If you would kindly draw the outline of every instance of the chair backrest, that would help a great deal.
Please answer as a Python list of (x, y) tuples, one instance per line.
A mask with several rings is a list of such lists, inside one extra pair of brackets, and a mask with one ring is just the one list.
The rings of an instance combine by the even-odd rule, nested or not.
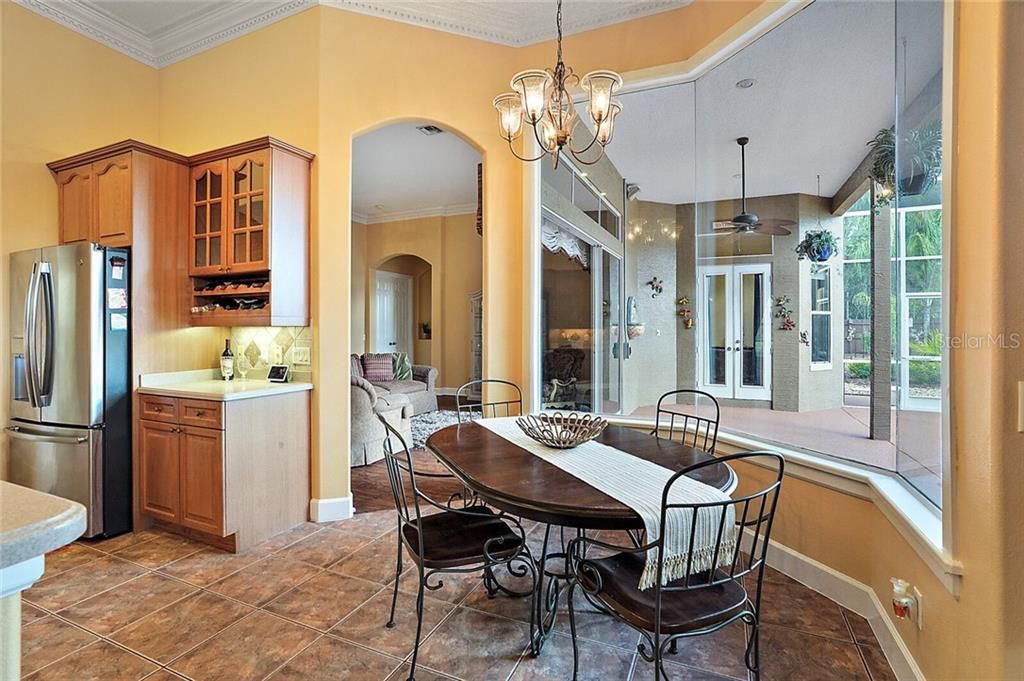
[(514, 383), (499, 379), (482, 379), (466, 383), (459, 388), (456, 395), (456, 405), (459, 422), (471, 420), (478, 415), (483, 418), (511, 416), (519, 416), (523, 414), (523, 400), (521, 388)]
[[(716, 447), (720, 418), (720, 407), (716, 398), (703, 390), (681, 389), (665, 393), (659, 399), (657, 405), (655, 430), (653, 434), (660, 437), (663, 428), (668, 431), (668, 439), (673, 440), (678, 436), (680, 443), (712, 453)], [(679, 405), (678, 398), (683, 395), (693, 397), (693, 404)], [(687, 412), (671, 408), (667, 405), (685, 406)]]
[(400, 532), (403, 525), (410, 524), (419, 529), (421, 517), (420, 498), (428, 498), (419, 491), (417, 483), (417, 476), (430, 474), (418, 474), (415, 469), (411, 452), (403, 436), (379, 413), (378, 418), (384, 426), (387, 436), (384, 441), (384, 457), (390, 485), (396, 509), (399, 518)]
[[(647, 545), (658, 550), (656, 597), (659, 603), (663, 592), (683, 591), (711, 587), (738, 580), (748, 574), (757, 573), (757, 592), (755, 604), (759, 603), (765, 559), (784, 473), (784, 458), (775, 452), (755, 451), (719, 457), (690, 466), (671, 477), (665, 486), (662, 497), (661, 527), (665, 527), (668, 514), (678, 509), (688, 513), (690, 543), (685, 573), (671, 582), (672, 586), (663, 586), (664, 556), (663, 547), (665, 533)], [(680, 478), (701, 468), (736, 461), (765, 464), (775, 470), (772, 481), (758, 491), (721, 502), (691, 504), (670, 503), (669, 499), (672, 489)], [(715, 569), (698, 569), (693, 565), (694, 545), (698, 519), (710, 517), (716, 528), (716, 540), (712, 556), (721, 556), (723, 542), (728, 538), (730, 510), (735, 533), (735, 546), (730, 555)]]

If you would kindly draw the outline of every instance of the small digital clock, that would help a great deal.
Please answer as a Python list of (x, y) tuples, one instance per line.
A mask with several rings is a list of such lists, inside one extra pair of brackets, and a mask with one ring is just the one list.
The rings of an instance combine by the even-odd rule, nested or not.
[(278, 364), (271, 365), (268, 374), (268, 381), (273, 382), (278, 382), (282, 383), (287, 381), (289, 369), (288, 365)]

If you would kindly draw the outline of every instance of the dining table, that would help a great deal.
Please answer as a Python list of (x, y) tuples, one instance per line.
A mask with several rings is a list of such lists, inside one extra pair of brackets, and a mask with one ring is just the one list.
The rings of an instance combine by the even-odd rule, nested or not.
[[(475, 421), (468, 421), (441, 429), (427, 438), (426, 446), (444, 467), (483, 502), (506, 513), (545, 525), (544, 539), (536, 560), (539, 578), (535, 584), (531, 649), (538, 655), (556, 619), (561, 589), (569, 578), (565, 545), (565, 531), (576, 537), (591, 531), (623, 530), (629, 533), (635, 544), (641, 540), (644, 522), (636, 511), (591, 485), (526, 450)], [(619, 425), (608, 425), (595, 440), (606, 445), (657, 464), (673, 472), (713, 459), (712, 455), (702, 450), (637, 429)], [(736, 474), (725, 462), (700, 468), (687, 475), (728, 494), (736, 488)], [(562, 546), (550, 551), (553, 528)]]

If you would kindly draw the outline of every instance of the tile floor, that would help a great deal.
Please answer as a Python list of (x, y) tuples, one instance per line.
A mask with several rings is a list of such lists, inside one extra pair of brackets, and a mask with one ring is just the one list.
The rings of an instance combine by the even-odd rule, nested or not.
[[(23, 674), (33, 681), (178, 681), (185, 679), (220, 681), (400, 680), (406, 678), (414, 631), (414, 577), (403, 576), (397, 628), (385, 629), (395, 548), (393, 511), (379, 511), (325, 526), (305, 523), (242, 555), (226, 554), (177, 537), (146, 531), (99, 542), (80, 541), (47, 556), (45, 577), (23, 595)], [(478, 576), (446, 577), (443, 588), (427, 597), (418, 681), (459, 680), (545, 681), (571, 678), (571, 642), (564, 617), (539, 658), (527, 655), (528, 607), (525, 599), (487, 598)], [(773, 570), (765, 583), (763, 642), (764, 679), (887, 681), (894, 678), (866, 620)], [(581, 679), (647, 681), (654, 673), (636, 654), (637, 634), (594, 612), (580, 612), (579, 635), (582, 656)], [(737, 625), (681, 646), (669, 666), (670, 679), (705, 681), (747, 678), (742, 663), (743, 629)]]

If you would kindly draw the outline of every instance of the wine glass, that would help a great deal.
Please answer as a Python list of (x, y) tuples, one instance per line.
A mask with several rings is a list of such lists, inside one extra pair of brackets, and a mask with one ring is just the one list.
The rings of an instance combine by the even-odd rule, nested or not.
[(238, 355), (236, 358), (236, 370), (239, 374), (242, 381), (246, 381), (246, 376), (250, 369), (252, 368), (247, 358), (244, 353)]

